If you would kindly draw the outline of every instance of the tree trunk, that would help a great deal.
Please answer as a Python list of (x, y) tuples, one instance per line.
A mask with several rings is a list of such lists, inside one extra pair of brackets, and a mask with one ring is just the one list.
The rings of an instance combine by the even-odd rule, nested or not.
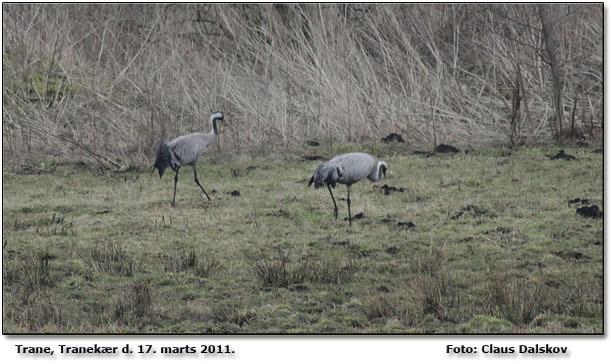
[(560, 138), (563, 126), (562, 85), (560, 79), (560, 72), (556, 50), (556, 41), (553, 30), (553, 25), (551, 22), (547, 9), (548, 5), (542, 4), (538, 4), (538, 10), (542, 25), (542, 29), (546, 48), (551, 66), (553, 90), (553, 103), (555, 111), (555, 121), (554, 128), (556, 141), (558, 142)]

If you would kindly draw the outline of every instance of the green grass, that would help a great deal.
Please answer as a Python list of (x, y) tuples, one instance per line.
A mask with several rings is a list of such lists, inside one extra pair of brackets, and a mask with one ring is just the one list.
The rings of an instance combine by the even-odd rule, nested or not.
[[(224, 156), (212, 150), (201, 158), (198, 176), (213, 201), (208, 203), (194, 183), (191, 169), (182, 169), (175, 209), (170, 206), (173, 183), (171, 171), (161, 181), (146, 168), (120, 173), (104, 173), (86, 166), (50, 164), (41, 175), (22, 175), (3, 171), (3, 329), (4, 333), (522, 333), (603, 333), (603, 220), (578, 216), (567, 200), (582, 197), (602, 207), (602, 154), (591, 153), (590, 148), (565, 148), (577, 161), (549, 160), (545, 155), (558, 151), (551, 147), (521, 149), (508, 153), (496, 148), (452, 155), (415, 156), (398, 147), (344, 145)], [(365, 214), (348, 227), (344, 185), (335, 189), (341, 218), (334, 220), (329, 192), (306, 187), (308, 180), (319, 161), (305, 161), (301, 155), (332, 155), (354, 150), (369, 151), (389, 163), (387, 179), (376, 183), (360, 182), (352, 188), (353, 214)], [(406, 190), (384, 194), (383, 183)], [(397, 222), (412, 222), (416, 227), (399, 226)], [(240, 197), (229, 193), (238, 189)]]

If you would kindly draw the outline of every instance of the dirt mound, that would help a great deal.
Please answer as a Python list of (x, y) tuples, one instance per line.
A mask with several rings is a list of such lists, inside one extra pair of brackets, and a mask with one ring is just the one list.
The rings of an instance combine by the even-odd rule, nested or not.
[[(365, 217), (364, 214), (365, 213), (360, 212), (362, 213), (355, 214), (357, 215), (352, 216), (352, 221), (361, 219)], [(347, 217), (343, 219), (345, 220), (343, 221), (348, 221), (348, 217)]]
[(385, 137), (384, 136), (381, 140), (385, 143), (397, 142), (400, 143), (405, 143), (405, 140), (399, 134), (395, 133), (391, 133)]
[[(400, 228), (406, 230), (413, 229), (415, 228), (415, 224), (413, 222), (409, 221), (406, 222), (402, 221), (397, 221), (397, 223), (396, 225)], [(394, 223), (392, 222), (394, 221), (387, 217), (387, 218), (382, 219), (381, 222), (389, 224)]]
[(585, 205), (589, 204), (589, 200), (588, 199), (576, 198), (574, 199), (570, 199), (568, 203), (568, 205), (570, 208), (572, 204), (578, 204)]
[(313, 161), (316, 160), (324, 160), (326, 159), (319, 155), (314, 155), (312, 156), (308, 155), (304, 155), (303, 158), (305, 160)]
[(599, 208), (597, 205), (593, 205), (589, 206), (585, 206), (578, 208), (577, 207), (576, 213), (584, 217), (593, 218), (601, 218), (603, 217), (603, 213)]
[(557, 251), (553, 253), (553, 254), (562, 258), (562, 259), (569, 260), (574, 260), (589, 259), (590, 257), (580, 252), (574, 251), (567, 252), (565, 251)]
[(396, 246), (394, 246), (386, 249), (386, 252), (392, 255), (393, 255), (397, 254), (400, 250), (400, 248)]
[(403, 192), (406, 190), (402, 187), (398, 188), (394, 186), (390, 186), (386, 184), (384, 184), (384, 185), (380, 187), (374, 186), (374, 188), (379, 188), (383, 190), (385, 195), (389, 195), (391, 191), (392, 192)]
[(345, 246), (350, 245), (350, 242), (347, 240), (344, 240), (340, 241), (335, 241), (331, 244), (338, 246)]
[(435, 152), (442, 153), (459, 153), (459, 149), (451, 145), (441, 144), (435, 148)]
[(573, 160), (577, 159), (573, 156), (568, 154), (565, 154), (564, 150), (560, 150), (557, 154), (553, 156), (547, 155), (551, 160), (557, 160), (561, 159), (568, 160)]
[(397, 226), (402, 228), (403, 229), (413, 229), (415, 228), (415, 224), (414, 223), (410, 221), (406, 222), (398, 221), (397, 224)]
[(417, 150), (412, 152), (412, 155), (423, 155), (428, 158), (434, 155), (434, 153), (425, 151), (419, 151)]
[(291, 291), (295, 291), (299, 292), (308, 291), (309, 289), (309, 287), (305, 284), (294, 284), (290, 286), (287, 288)]

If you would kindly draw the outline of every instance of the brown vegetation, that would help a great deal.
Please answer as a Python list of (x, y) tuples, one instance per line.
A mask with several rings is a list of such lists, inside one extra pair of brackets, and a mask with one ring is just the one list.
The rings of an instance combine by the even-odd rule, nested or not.
[(602, 4), (485, 4), (284, 4), (94, 4), (3, 4), (3, 155), (9, 166), (31, 166), (42, 159), (95, 161), (111, 169), (149, 162), (157, 140), (193, 131), (208, 130), (207, 119), (210, 111), (222, 110), (229, 120), (220, 139), (221, 148), (290, 146), (312, 140), (343, 141), (375, 141), (392, 132), (400, 133), (410, 145), (436, 145), (441, 142), (474, 145), (492, 142), (518, 144), (557, 140), (563, 135), (562, 114), (571, 124), (571, 136), (596, 137), (602, 126), (603, 37)]

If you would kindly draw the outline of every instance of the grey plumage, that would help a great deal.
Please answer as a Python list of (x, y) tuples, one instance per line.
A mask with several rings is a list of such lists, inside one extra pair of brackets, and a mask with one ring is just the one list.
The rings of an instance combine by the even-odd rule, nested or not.
[(209, 133), (194, 133), (177, 137), (169, 142), (162, 142), (158, 149), (152, 173), (157, 168), (160, 179), (168, 166), (175, 172), (174, 194), (173, 195), (172, 206), (175, 206), (176, 185), (177, 185), (179, 169), (183, 166), (191, 166), (193, 169), (195, 182), (210, 201), (210, 198), (198, 180), (196, 168), (198, 158), (205, 150), (210, 145), (214, 142), (218, 133), (217, 120), (224, 120), (223, 114), (219, 112), (213, 112), (210, 117), (210, 121), (212, 125), (212, 131)]
[(350, 153), (337, 156), (330, 160), (322, 163), (317, 167), (307, 186), (313, 184), (316, 189), (320, 188), (326, 185), (331, 195), (334, 205), (334, 216), (336, 220), (338, 215), (338, 210), (331, 188), (335, 188), (337, 183), (345, 184), (347, 188), (347, 200), (349, 216), (349, 223), (351, 226), (351, 214), (350, 207), (351, 203), (350, 196), (350, 189), (351, 185), (365, 178), (375, 182), (379, 180), (385, 174), (388, 167), (386, 162), (382, 161), (378, 161), (371, 155), (364, 153)]

